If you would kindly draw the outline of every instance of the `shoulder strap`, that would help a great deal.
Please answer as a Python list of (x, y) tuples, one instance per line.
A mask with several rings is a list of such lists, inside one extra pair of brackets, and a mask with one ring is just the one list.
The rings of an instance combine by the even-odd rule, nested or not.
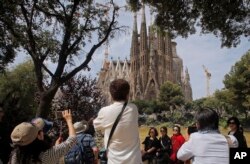
[(109, 144), (115, 129), (120, 119), (127, 104), (127, 102), (125, 102), (121, 111), (117, 117), (112, 127), (108, 140), (107, 144), (107, 148), (106, 149), (108, 148)]

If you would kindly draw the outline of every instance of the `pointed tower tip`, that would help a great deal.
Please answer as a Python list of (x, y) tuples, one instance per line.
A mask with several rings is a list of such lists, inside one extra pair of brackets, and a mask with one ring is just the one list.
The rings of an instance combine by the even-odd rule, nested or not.
[(133, 31), (137, 33), (137, 13), (135, 11), (134, 16), (134, 20)]
[(142, 23), (146, 23), (145, 9), (145, 4), (143, 2), (142, 9)]

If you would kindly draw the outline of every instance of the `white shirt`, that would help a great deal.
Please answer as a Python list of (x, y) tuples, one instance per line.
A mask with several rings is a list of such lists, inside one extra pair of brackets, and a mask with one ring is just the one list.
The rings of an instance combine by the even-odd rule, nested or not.
[[(108, 148), (108, 164), (140, 164), (142, 163), (141, 159), (140, 144), (138, 124), (138, 110), (136, 106), (132, 103), (128, 103), (116, 128), (110, 141), (110, 144)], [(99, 112), (97, 118), (93, 122), (95, 129), (104, 131), (104, 144), (106, 148), (109, 135), (112, 127), (124, 104), (124, 102), (115, 102), (107, 107), (103, 107)]]
[(191, 134), (190, 138), (187, 142), (182, 145), (177, 154), (177, 158), (183, 161), (185, 161), (191, 158), (193, 158), (193, 164), (229, 164), (229, 146), (227, 141), (225, 137), (219, 133), (203, 133), (198, 132)]

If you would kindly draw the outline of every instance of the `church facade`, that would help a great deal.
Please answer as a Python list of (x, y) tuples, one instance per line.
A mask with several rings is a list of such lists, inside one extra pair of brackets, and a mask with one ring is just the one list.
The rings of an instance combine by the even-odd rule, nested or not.
[(156, 99), (160, 92), (160, 88), (163, 83), (167, 81), (170, 81), (181, 86), (184, 96), (186, 101), (192, 101), (192, 90), (190, 82), (190, 78), (187, 67), (183, 72), (183, 60), (177, 55), (176, 46), (177, 44), (171, 40), (167, 33), (163, 33), (158, 31), (152, 25), (147, 29), (145, 15), (145, 10), (143, 6), (142, 13), (142, 19), (140, 33), (138, 33), (137, 26), (137, 15), (134, 16), (134, 21), (131, 45), (130, 54), (130, 60), (126, 59), (122, 61), (120, 59), (116, 60), (108, 60), (108, 53), (106, 49), (105, 54), (105, 58), (101, 69), (99, 73), (98, 81), (97, 86), (102, 89), (102, 91), (107, 103), (111, 103), (111, 97), (109, 93), (109, 83), (115, 79), (122, 78), (126, 80), (130, 83), (130, 99), (133, 100), (139, 99), (143, 100), (147, 100)]

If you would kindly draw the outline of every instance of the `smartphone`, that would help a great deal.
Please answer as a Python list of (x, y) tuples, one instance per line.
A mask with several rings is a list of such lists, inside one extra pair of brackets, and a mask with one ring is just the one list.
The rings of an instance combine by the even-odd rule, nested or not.
[(60, 119), (63, 118), (62, 111), (55, 111), (55, 117), (56, 119)]

